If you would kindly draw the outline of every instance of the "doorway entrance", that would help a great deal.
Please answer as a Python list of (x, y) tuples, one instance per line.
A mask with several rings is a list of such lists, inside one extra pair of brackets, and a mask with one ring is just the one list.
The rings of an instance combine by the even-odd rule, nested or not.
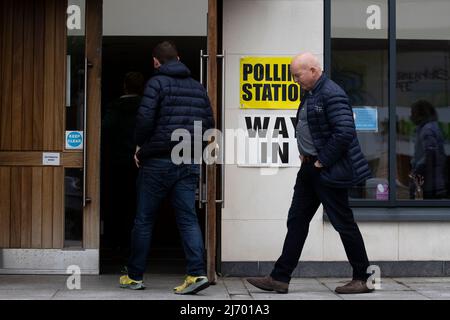
[[(191, 69), (195, 77), (199, 79), (199, 51), (200, 46), (213, 56), (217, 56), (217, 0), (180, 0), (150, 1), (94, 0), (42, 1), (4, 0), (0, 6), (0, 160), (0, 273), (45, 274), (65, 274), (68, 266), (77, 265), (83, 274), (96, 274), (100, 273), (101, 240), (103, 240), (100, 215), (104, 216), (101, 204), (101, 111), (110, 100), (121, 95), (121, 82), (125, 71), (141, 71), (147, 79), (151, 73), (150, 48), (162, 38), (177, 40), (182, 56)], [(215, 168), (208, 166), (208, 186), (202, 189), (209, 196), (207, 201), (201, 201), (207, 221), (203, 221), (208, 263), (208, 276), (214, 281), (215, 273), (216, 241)], [(179, 253), (170, 253), (171, 248), (176, 251), (180, 248), (174, 225), (171, 221), (159, 221), (166, 227), (159, 227), (155, 241), (169, 257), (182, 257)], [(205, 72), (210, 80), (207, 84), (215, 116), (217, 108), (217, 60), (204, 61)]]
[[(130, 234), (132, 228), (136, 202), (135, 185), (137, 170), (130, 159), (131, 155), (125, 157), (129, 163), (123, 164), (117, 164), (117, 158), (122, 158), (129, 148), (129, 143), (124, 142), (124, 135), (132, 135), (134, 123), (134, 116), (140, 101), (139, 92), (128, 92), (126, 82), (133, 82), (125, 79), (135, 77), (141, 78), (133, 80), (138, 82), (142, 79), (148, 80), (153, 73), (152, 49), (160, 42), (166, 40), (173, 41), (177, 46), (181, 60), (191, 71), (193, 79), (200, 80), (200, 65), (199, 56), (200, 50), (205, 50), (207, 43), (206, 36), (103, 36), (102, 87), (102, 120), (101, 191), (101, 272), (113, 272), (125, 264), (129, 254)], [(184, 257), (173, 209), (167, 199), (161, 207), (152, 238), (152, 247), (149, 258), (149, 272), (166, 273), (184, 273)], [(128, 118), (126, 114), (130, 115), (130, 120), (122, 119), (121, 123), (111, 120), (112, 108), (118, 108), (117, 104), (131, 110), (121, 117)], [(197, 206), (197, 211), (200, 225), (205, 235), (205, 208)], [(117, 149), (126, 149), (121, 151)]]
[[(110, 122), (112, 108), (117, 108), (117, 104), (124, 105), (135, 115), (140, 101), (139, 96), (143, 92), (129, 92), (126, 79), (133, 77), (148, 80), (153, 74), (152, 50), (159, 43), (166, 40), (172, 41), (176, 44), (181, 60), (191, 71), (192, 77), (199, 81), (203, 78), (200, 74), (203, 66), (200, 60), (200, 51), (207, 52), (207, 26), (208, 0), (169, 0), (156, 4), (143, 0), (122, 1), (103, 0), (102, 74), (102, 105), (101, 190), (100, 217), (101, 221), (100, 244), (100, 260), (101, 272), (116, 272), (125, 266), (129, 255), (130, 236), (135, 214), (136, 198), (135, 183), (137, 172), (132, 163), (117, 165), (118, 151), (124, 144), (124, 135), (130, 135), (128, 145), (131, 145), (134, 120), (123, 114), (121, 120), (114, 124)], [(160, 208), (153, 234), (147, 272), (184, 274), (184, 255), (178, 230), (176, 224), (174, 211), (167, 198)], [(197, 212), (201, 228), (206, 242), (206, 207), (197, 202)], [(125, 146), (123, 153), (132, 152), (132, 148)], [(199, 192), (203, 188), (199, 186), (197, 196), (200, 202)], [(126, 158), (130, 160), (130, 153)]]
[[(98, 231), (99, 221), (98, 210), (99, 198), (97, 181), (99, 132), (95, 130), (101, 113), (97, 113), (100, 63), (97, 45), (102, 40), (95, 37), (101, 29), (97, 24), (96, 13), (101, 6), (101, 0), (45, 1), (8, 0), (1, 2), (0, 9), (0, 202), (0, 273), (29, 274), (65, 274), (69, 265), (77, 265), (85, 275), (98, 273)], [(69, 8), (72, 12), (69, 20)]]

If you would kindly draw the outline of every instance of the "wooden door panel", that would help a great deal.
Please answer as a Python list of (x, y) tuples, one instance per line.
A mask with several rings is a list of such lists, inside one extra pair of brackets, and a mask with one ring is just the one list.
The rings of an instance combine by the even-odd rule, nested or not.
[(21, 221), (21, 168), (15, 167), (11, 169), (11, 204), (10, 227), (10, 248), (20, 248)]
[[(62, 248), (64, 244), (64, 165), (82, 167), (82, 152), (64, 152), (66, 60), (66, 14), (67, 2), (59, 0), (2, 0), (0, 4), (0, 197), (0, 248)], [(54, 152), (61, 152), (61, 167), (42, 167), (42, 155), (43, 151)]]
[(42, 217), (43, 201), (42, 197), (43, 173), (43, 168), (39, 167), (32, 168), (32, 193), (31, 197), (32, 201), (31, 210), (32, 219), (31, 232), (31, 248), (42, 248)]
[[(55, 1), (45, 0), (45, 36), (44, 59), (45, 72), (44, 73), (44, 103), (43, 136), (43, 143), (42, 150), (54, 150), (54, 128), (55, 110), (54, 106), (55, 96), (55, 32), (56, 27), (55, 18)], [(63, 81), (65, 79), (59, 79)]]
[(33, 73), (33, 91), (32, 122), (32, 150), (43, 150), (43, 136), (44, 104), (44, 72), (35, 66), (44, 65), (44, 45), (36, 45), (36, 44), (45, 42), (45, 7), (43, 6), (36, 5), (34, 9), (34, 43), (33, 68), (29, 71)]
[(12, 120), (11, 116), (12, 96), (12, 68), (13, 44), (12, 46), (13, 38), (13, 10), (12, 1), (7, 0), (5, 1), (1, 1), (2, 5), (2, 34), (0, 38), (2, 51), (1, 62), (1, 77), (2, 81), (0, 83), (1, 96), (0, 113), (0, 150), (11, 150), (11, 130)]
[(3, 0), (1, 4), (1, 25), (0, 76), (2, 80), (0, 84), (0, 151), (63, 151), (64, 147), (65, 76), (66, 53), (66, 1), (50, 0), (40, 1), (18, 0)]
[(22, 138), (22, 122), (24, 110), (22, 110), (23, 106), (23, 90), (24, 86), (23, 79), (23, 46), (24, 42), (23, 35), (24, 19), (23, 21), (24, 5), (24, 1), (15, 1), (13, 10), (14, 20), (12, 34), (13, 39), (12, 44), (12, 94), (11, 117), (12, 122), (11, 133), (11, 144), (10, 146), (11, 150), (21, 150), (22, 146), (21, 136)]
[(64, 168), (60, 167), (53, 168), (45, 167), (0, 167), (0, 182), (2, 186), (0, 193), (0, 248), (62, 248), (64, 236), (64, 188), (62, 188), (64, 181)]
[(9, 248), (10, 244), (11, 206), (11, 169), (8, 167), (0, 167), (0, 183), (1, 187), (0, 192), (0, 247)]
[(53, 235), (52, 229), (53, 209), (52, 199), (53, 197), (53, 172), (52, 168), (44, 167), (43, 170), (43, 179), (42, 192), (43, 196), (42, 211), (43, 212), (42, 219), (42, 248), (52, 248), (53, 243), (52, 239)]
[(31, 246), (32, 215), (31, 207), (32, 199), (32, 168), (26, 167), (21, 168), (21, 187), (20, 191), (21, 199), (21, 213), (20, 232), (21, 230), (20, 239), (20, 248), (30, 248)]
[[(34, 78), (33, 80), (34, 75), (33, 71), (34, 65), (34, 55), (35, 51), (34, 34), (34, 6), (35, 1), (31, 1), (31, 3), (27, 3), (28, 10), (24, 10), (24, 25), (23, 48), (23, 99), (22, 110), (24, 111), (22, 114), (23, 119), (22, 124), (22, 129), (23, 133), (22, 138), (22, 148), (25, 150), (33, 150), (33, 114), (32, 110), (33, 106)], [(31, 106), (30, 110), (28, 110), (28, 106)]]

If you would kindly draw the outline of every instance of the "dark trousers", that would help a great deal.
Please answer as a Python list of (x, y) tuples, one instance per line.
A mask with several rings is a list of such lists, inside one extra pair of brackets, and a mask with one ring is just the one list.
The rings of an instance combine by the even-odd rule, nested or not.
[(108, 245), (112, 248), (116, 249), (119, 247), (128, 250), (130, 245), (130, 237), (136, 210), (136, 180), (138, 171), (135, 163), (130, 161), (128, 165), (122, 164), (112, 165), (110, 173), (110, 180), (107, 187), (109, 192), (107, 199), (108, 203), (107, 210), (108, 216), (105, 220), (106, 238)]
[(292, 203), (288, 214), (287, 227), (288, 229), (283, 248), (282, 253), (275, 265), (271, 275), (276, 280), (289, 283), (291, 279), (291, 275), (298, 263), (305, 241), (307, 237), (310, 223), (321, 202), (333, 226), (339, 233), (344, 246), (347, 257), (353, 269), (353, 279), (365, 280), (370, 276), (366, 273), (369, 263), (362, 236), (357, 225), (354, 220), (352, 211), (349, 206), (347, 189), (333, 188), (324, 185), (320, 180), (320, 169), (314, 166), (314, 161), (303, 162), (297, 176)]
[(169, 193), (171, 202), (175, 210), (176, 220), (187, 262), (186, 275), (201, 276), (206, 275), (205, 252), (202, 233), (198, 222), (195, 204), (195, 194), (199, 179), (199, 164), (186, 164), (176, 165), (172, 163), (171, 159), (150, 159), (144, 163), (139, 170), (137, 185), (137, 209), (134, 227), (132, 231), (131, 242), (131, 253), (128, 264), (128, 275), (135, 280), (142, 280), (150, 248), (153, 228), (162, 201)]

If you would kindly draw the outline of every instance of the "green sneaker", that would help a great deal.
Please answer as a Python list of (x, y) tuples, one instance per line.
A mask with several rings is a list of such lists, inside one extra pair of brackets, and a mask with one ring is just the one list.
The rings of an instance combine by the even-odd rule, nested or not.
[(145, 287), (143, 283), (143, 281), (137, 281), (130, 278), (129, 277), (128, 275), (125, 275), (120, 277), (120, 287), (134, 290), (141, 290), (145, 289)]
[(187, 275), (183, 284), (179, 286), (174, 288), (174, 293), (177, 294), (183, 295), (188, 294), (195, 294), (202, 290), (208, 288), (210, 284), (207, 277), (205, 276), (188, 276)]

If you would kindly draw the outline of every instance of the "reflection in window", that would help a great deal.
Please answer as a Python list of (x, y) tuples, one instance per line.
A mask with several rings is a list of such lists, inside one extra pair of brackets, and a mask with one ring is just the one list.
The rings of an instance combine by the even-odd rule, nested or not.
[[(408, 0), (398, 0), (397, 8), (397, 128), (397, 199), (403, 200), (412, 199), (418, 200), (443, 199), (449, 199), (450, 121), (450, 23), (448, 19), (439, 19), (443, 12), (450, 12), (450, 2), (439, 0), (420, 2)], [(413, 19), (418, 11), (422, 13), (420, 19)]]
[(75, 130), (79, 131), (83, 129), (84, 96), (85, 76), (85, 28), (84, 24), (85, 8), (85, 0), (71, 0), (67, 3), (69, 7), (73, 5), (80, 8), (82, 21), (81, 22), (80, 29), (68, 29), (67, 38), (67, 55), (66, 106), (66, 130), (72, 131)]
[[(357, 134), (364, 154), (369, 163), (373, 177), (362, 184), (351, 189), (349, 195), (353, 199), (362, 199), (383, 201), (389, 199), (388, 168), (388, 128), (388, 47), (387, 24), (387, 1), (362, 1), (340, 0), (331, 2), (331, 22), (332, 26), (331, 55), (331, 78), (344, 89), (348, 96), (354, 112), (357, 126)], [(367, 8), (375, 4), (380, 8), (381, 29), (377, 30), (368, 29), (366, 22)], [(371, 117), (366, 116), (362, 119), (359, 114), (375, 115)]]
[(449, 72), (450, 48), (449, 41), (443, 41), (440, 51), (431, 43), (415, 42), (409, 41), (398, 41), (397, 96), (397, 181), (397, 199), (423, 199), (448, 198), (448, 186), (449, 180), (448, 169), (448, 157), (450, 149), (450, 127)]
[(65, 242), (64, 247), (82, 247), (83, 231), (83, 190), (82, 192), (83, 184), (83, 169), (65, 169)]

